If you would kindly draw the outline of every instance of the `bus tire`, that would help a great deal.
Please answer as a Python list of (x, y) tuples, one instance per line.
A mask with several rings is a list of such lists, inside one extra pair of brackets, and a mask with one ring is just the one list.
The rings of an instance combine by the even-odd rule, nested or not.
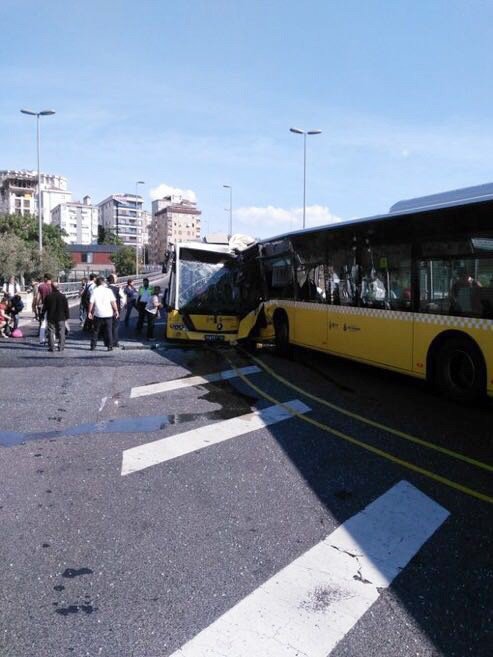
[(486, 393), (486, 370), (484, 360), (480, 351), (473, 341), (466, 338), (456, 337), (447, 340), (441, 347), (437, 354), (435, 364), (435, 380), (440, 391), (448, 397), (459, 402), (468, 403), (482, 399)]
[(283, 313), (279, 313), (274, 317), (275, 339), (276, 351), (280, 356), (286, 357), (290, 355), (291, 349), (289, 339), (289, 322), (287, 316)]

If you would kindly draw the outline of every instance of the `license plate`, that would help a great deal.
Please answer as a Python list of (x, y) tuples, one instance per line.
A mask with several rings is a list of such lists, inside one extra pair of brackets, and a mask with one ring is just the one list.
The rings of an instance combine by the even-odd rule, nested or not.
[(216, 334), (205, 334), (204, 338), (206, 342), (217, 342), (224, 341), (224, 335)]

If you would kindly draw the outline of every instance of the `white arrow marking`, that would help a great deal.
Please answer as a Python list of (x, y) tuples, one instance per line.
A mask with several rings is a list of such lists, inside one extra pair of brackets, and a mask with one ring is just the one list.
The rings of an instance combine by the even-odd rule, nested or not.
[(171, 657), (311, 657), (327, 657), (337, 644), (378, 598), (381, 590), (387, 587), (449, 515), (448, 511), (423, 494), (406, 481), (402, 481), (338, 528), (324, 540), (309, 550), (262, 585), (178, 650)]
[(263, 428), (267, 426), (294, 417), (289, 409), (297, 413), (305, 413), (311, 409), (299, 400), (293, 400), (283, 404), (279, 404), (234, 418), (212, 424), (135, 447), (123, 452), (121, 474), (126, 475), (146, 468), (225, 441)]
[(186, 377), (169, 381), (135, 387), (131, 389), (130, 397), (133, 398), (150, 395), (193, 386), (205, 384), (212, 382), (231, 379), (238, 376), (238, 372), (246, 375), (260, 372), (260, 368), (256, 366), (248, 366), (235, 370), (229, 370), (210, 374), (204, 376)]

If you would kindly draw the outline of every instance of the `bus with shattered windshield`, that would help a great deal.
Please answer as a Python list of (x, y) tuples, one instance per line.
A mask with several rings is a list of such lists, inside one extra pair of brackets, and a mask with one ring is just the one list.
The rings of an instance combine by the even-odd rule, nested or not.
[(261, 240), (242, 249), (190, 243), (177, 246), (167, 336), (202, 340), (235, 342), (246, 337), (254, 342), (274, 342), (280, 354), (287, 354), (293, 344), (429, 380), (450, 398), (467, 402), (493, 393), (493, 183), (395, 203), (387, 214), (311, 228)]
[(177, 243), (168, 256), (166, 264), (168, 283), (166, 294), (167, 317), (166, 328), (166, 338), (170, 340), (186, 340), (202, 342), (234, 343), (238, 340), (241, 321), (259, 302), (260, 284), (258, 279), (258, 266), (252, 254), (252, 263), (239, 267), (240, 253), (254, 241), (244, 236), (235, 236), (231, 239), (220, 243), (214, 243), (193, 241)]

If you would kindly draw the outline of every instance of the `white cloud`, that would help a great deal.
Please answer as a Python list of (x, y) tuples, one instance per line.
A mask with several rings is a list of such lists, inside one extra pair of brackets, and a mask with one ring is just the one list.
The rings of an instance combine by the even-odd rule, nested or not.
[[(250, 207), (242, 207), (235, 210), (235, 217), (245, 224), (253, 227), (257, 230), (265, 226), (270, 227), (281, 228), (287, 230), (297, 229), (302, 226), (303, 212), (303, 208), (296, 208), (288, 209), (271, 206), (261, 207), (252, 206)], [(341, 221), (341, 218), (333, 214), (327, 206), (316, 205), (306, 206), (306, 226), (310, 227), (329, 224)]]
[(176, 195), (193, 202), (196, 202), (196, 194), (191, 190), (187, 190), (173, 187), (164, 183), (162, 183), (156, 187), (155, 187), (150, 190), (150, 196), (152, 200), (160, 199), (167, 196)]

